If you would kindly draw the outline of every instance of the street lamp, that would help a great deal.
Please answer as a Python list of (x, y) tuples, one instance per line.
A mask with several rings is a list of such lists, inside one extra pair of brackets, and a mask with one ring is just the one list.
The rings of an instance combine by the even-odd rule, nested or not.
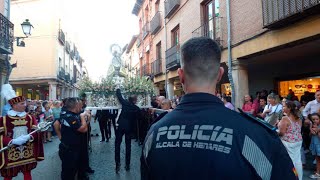
[[(28, 36), (31, 36), (31, 31), (33, 27), (31, 23), (30, 24), (29, 19), (26, 19), (21, 25), (23, 32), (25, 35), (25, 37), (16, 37), (17, 45), (17, 46), (21, 47), (25, 47), (25, 42), (23, 40), (24, 38), (28, 38)], [(21, 41), (19, 40), (22, 39)]]

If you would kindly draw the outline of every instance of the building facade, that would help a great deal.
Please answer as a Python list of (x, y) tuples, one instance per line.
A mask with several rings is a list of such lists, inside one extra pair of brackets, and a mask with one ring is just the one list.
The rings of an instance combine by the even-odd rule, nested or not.
[[(7, 61), (13, 53), (14, 32), (14, 25), (10, 20), (10, 0), (0, 0), (0, 91), (3, 83), (4, 85), (7, 74)], [(2, 98), (0, 93), (0, 116), (2, 113), (2, 108), (5, 103), (3, 97)]]
[[(60, 3), (47, 0), (35, 1), (27, 1), (13, 0), (11, 7), (11, 17), (13, 22), (19, 22), (23, 20), (23, 18), (19, 12), (21, 7), (29, 12), (28, 16), (34, 27), (33, 31), (31, 36), (23, 39), (26, 47), (19, 47), (15, 45), (15, 52), (11, 59), (13, 62), (17, 62), (17, 67), (13, 69), (10, 79), (10, 83), (15, 89), (18, 95), (24, 95), (26, 98), (31, 99), (54, 100), (72, 96), (78, 96), (78, 90), (77, 83), (81, 78), (83, 74), (83, 64), (84, 60), (81, 58), (72, 34), (65, 30), (63, 17), (60, 15)], [(24, 36), (16, 28), (15, 33), (19, 36)], [(37, 9), (37, 11), (32, 13), (32, 9)]]
[[(166, 88), (166, 94), (168, 98), (182, 94), (181, 86), (177, 74), (177, 69), (180, 65), (180, 57), (179, 53), (180, 45), (193, 37), (205, 36), (213, 38), (220, 44), (222, 51), (222, 61), (221, 65), (225, 70), (225, 74), (217, 88), (218, 92), (232, 96), (235, 100), (235, 106), (242, 108), (244, 94), (252, 94), (263, 89), (278, 91), (281, 96), (286, 96), (290, 88), (300, 97), (304, 91), (313, 92), (320, 88), (319, 73), (317, 69), (319, 65), (319, 38), (320, 34), (319, 1), (313, 0), (306, 1), (300, 0), (295, 1), (249, 0), (239, 1), (231, 0), (225, 1), (219, 0), (153, 0), (149, 1), (137, 0), (132, 12), (139, 17), (140, 35), (140, 44), (139, 55), (141, 66), (149, 61), (150, 67), (150, 74), (154, 76), (154, 83), (163, 95)], [(231, 88), (228, 77), (228, 66), (231, 70), (235, 93), (231, 94)], [(144, 36), (144, 25), (150, 25), (148, 35)], [(228, 1), (230, 6), (229, 21), (227, 11)], [(230, 24), (230, 35), (228, 38), (228, 20)], [(228, 50), (228, 39), (230, 39), (230, 54)], [(232, 64), (227, 63), (230, 56)]]

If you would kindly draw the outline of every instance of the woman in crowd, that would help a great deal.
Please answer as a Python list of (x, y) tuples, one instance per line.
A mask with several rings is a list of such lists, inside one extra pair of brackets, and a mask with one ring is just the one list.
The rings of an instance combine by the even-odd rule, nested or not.
[[(52, 110), (53, 118), (54, 116), (54, 121), (58, 121), (60, 118), (61, 109), (61, 105), (60, 101), (54, 101), (53, 104), (53, 106), (51, 110)], [(53, 127), (52, 135), (54, 136), (56, 135), (55, 130)]]
[(283, 106), (279, 103), (279, 99), (278, 95), (277, 95), (273, 93), (269, 94), (267, 98), (268, 104), (269, 105), (266, 105), (262, 114), (262, 115), (266, 121), (272, 125), (275, 125), (280, 118), (281, 118), (280, 116), (282, 113), (282, 108)]
[(302, 140), (301, 129), (302, 123), (300, 119), (299, 118), (299, 111), (293, 101), (286, 101), (285, 105), (283, 107), (283, 112), (287, 115), (283, 117), (282, 118), (278, 125), (279, 130), (279, 134), (281, 138), (281, 140), (286, 148), (290, 157), (291, 158), (296, 169), (297, 170), (299, 179), (302, 180), (303, 175), (303, 171), (301, 159), (301, 154)]
[[(50, 107), (48, 103), (45, 107), (44, 116), (45, 114), (44, 119), (44, 121), (47, 122), (52, 122), (54, 119), (52, 112), (51, 110), (50, 112)], [(50, 142), (52, 142), (51, 138), (53, 129), (51, 125), (46, 132), (43, 137), (44, 138), (44, 142), (46, 142), (46, 140)]]
[(316, 172), (309, 177), (315, 179), (316, 179), (320, 178), (320, 136), (319, 138), (320, 130), (320, 117), (318, 113), (314, 113), (310, 115), (309, 114), (309, 118), (313, 123), (313, 125), (311, 129), (312, 138), (311, 139), (310, 149), (312, 153), (316, 158)]
[(223, 95), (222, 100), (225, 106), (226, 107), (232, 110), (236, 110), (235, 109), (231, 102), (231, 97), (229, 96), (224, 96)]

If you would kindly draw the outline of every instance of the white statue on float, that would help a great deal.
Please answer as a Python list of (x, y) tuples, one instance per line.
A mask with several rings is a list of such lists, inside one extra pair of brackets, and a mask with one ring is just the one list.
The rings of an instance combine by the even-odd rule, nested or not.
[[(124, 72), (122, 60), (121, 59), (122, 49), (119, 45), (115, 44), (113, 44), (110, 48), (110, 52), (113, 54), (112, 63), (109, 69), (108, 77), (113, 79), (112, 80), (112, 84), (116, 88), (107, 92), (85, 92), (87, 101), (87, 109), (93, 110), (94, 109), (121, 109), (121, 104), (119, 103), (115, 93), (115, 89), (120, 88), (121, 92), (126, 100), (129, 92), (126, 92), (124, 86), (126, 82), (125, 81), (125, 80), (127, 76)], [(136, 94), (137, 96), (137, 105), (141, 108), (150, 108), (151, 106), (151, 94), (147, 93), (142, 93)]]

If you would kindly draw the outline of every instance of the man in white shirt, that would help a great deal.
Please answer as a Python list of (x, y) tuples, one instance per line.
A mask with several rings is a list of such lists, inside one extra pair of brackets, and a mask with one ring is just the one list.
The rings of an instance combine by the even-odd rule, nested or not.
[(308, 102), (302, 113), (305, 119), (308, 119), (308, 115), (314, 113), (320, 113), (319, 111), (320, 109), (320, 90), (317, 90), (315, 94), (315, 100)]

